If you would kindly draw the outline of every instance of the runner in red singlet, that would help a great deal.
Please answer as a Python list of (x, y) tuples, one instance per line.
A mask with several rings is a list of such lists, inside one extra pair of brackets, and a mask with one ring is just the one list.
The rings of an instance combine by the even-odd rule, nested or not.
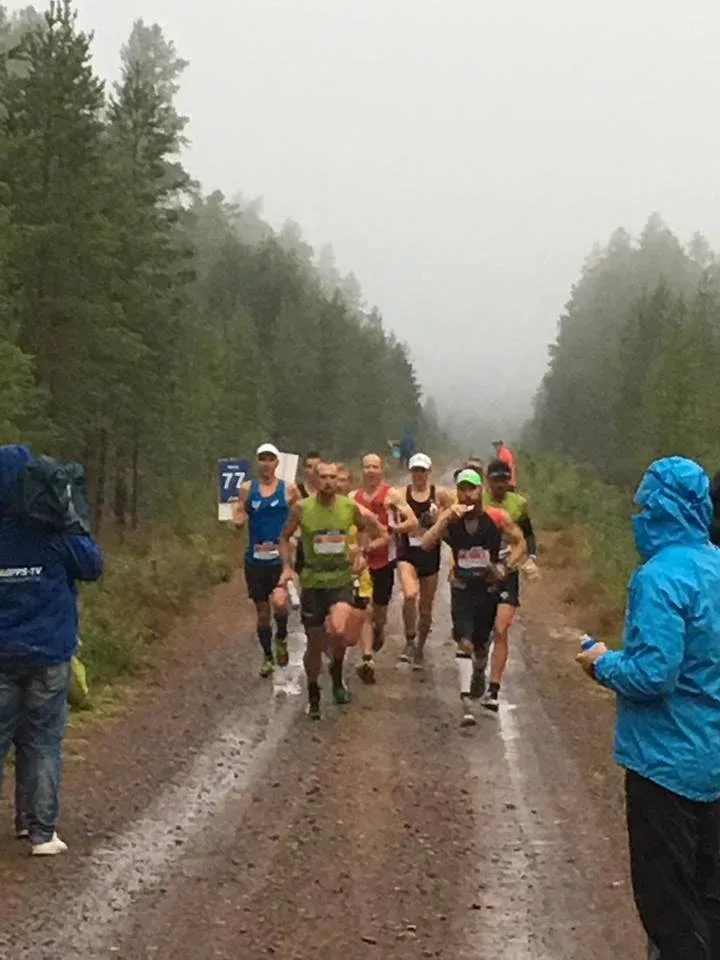
[[(352, 495), (356, 502), (373, 513), (381, 524), (395, 534), (404, 534), (413, 529), (417, 523), (415, 516), (399, 491), (393, 488), (385, 481), (383, 460), (378, 454), (366, 454), (362, 461), (363, 483)], [(370, 552), (367, 557), (368, 565), (373, 583), (373, 648), (377, 653), (384, 644), (384, 632), (387, 619), (387, 612), (393, 589), (396, 557), (395, 542), (392, 538), (388, 545), (377, 551)]]

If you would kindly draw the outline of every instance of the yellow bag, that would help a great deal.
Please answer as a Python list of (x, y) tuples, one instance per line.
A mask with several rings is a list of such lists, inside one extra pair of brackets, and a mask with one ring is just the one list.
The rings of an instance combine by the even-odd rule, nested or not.
[(83, 663), (76, 655), (71, 658), (71, 670), (70, 681), (68, 691), (68, 701), (71, 706), (77, 709), (84, 709), (89, 707), (89, 690), (87, 679), (86, 669)]

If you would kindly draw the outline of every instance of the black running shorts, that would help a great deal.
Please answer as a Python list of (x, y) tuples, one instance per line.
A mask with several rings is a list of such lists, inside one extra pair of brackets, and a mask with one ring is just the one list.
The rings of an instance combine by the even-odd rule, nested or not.
[(476, 651), (480, 651), (489, 643), (494, 625), (498, 602), (498, 595), (489, 592), (486, 584), (471, 585), (454, 583), (451, 587), (451, 612), (453, 635), (456, 642), (463, 640), (471, 640)]
[(372, 600), (374, 605), (385, 607), (389, 605), (393, 590), (395, 570), (395, 563), (392, 562), (381, 568), (377, 569), (370, 569), (370, 573), (373, 585), (373, 591)]
[(345, 586), (328, 588), (312, 588), (304, 587), (301, 592), (301, 617), (304, 628), (313, 628), (322, 627), (332, 607), (343, 602), (353, 607), (355, 602), (353, 585), (351, 583)]
[(250, 599), (256, 602), (267, 602), (278, 585), (282, 571), (282, 565), (274, 563), (254, 563), (246, 562), (244, 567), (245, 579)]

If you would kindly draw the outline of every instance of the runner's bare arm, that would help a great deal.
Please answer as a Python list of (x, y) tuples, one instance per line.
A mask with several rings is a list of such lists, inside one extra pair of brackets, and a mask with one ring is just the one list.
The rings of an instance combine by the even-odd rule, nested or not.
[(299, 502), (302, 498), (300, 491), (296, 483), (292, 482), (288, 482), (287, 487), (287, 502), (290, 507)]
[(457, 502), (456, 494), (455, 490), (443, 487), (438, 487), (436, 490), (436, 497), (438, 505), (442, 510), (449, 508)]
[(462, 516), (470, 509), (464, 505), (454, 504), (441, 512), (435, 523), (423, 536), (421, 542), (422, 549), (426, 550), (430, 550), (441, 542), (449, 524), (452, 520)]
[(355, 523), (358, 528), (358, 531), (366, 534), (371, 538), (365, 549), (366, 552), (370, 552), (380, 549), (385, 546), (389, 538), (388, 530), (380, 524), (375, 515), (360, 504), (355, 501)]
[(386, 502), (386, 506), (395, 510), (400, 516), (400, 522), (396, 524), (392, 522), (391, 528), (394, 533), (407, 533), (415, 529), (418, 524), (417, 518), (407, 502), (402, 492), (396, 489), (391, 489), (388, 493)]
[(279, 544), (279, 550), (283, 565), (283, 570), (281, 579), (286, 581), (294, 576), (293, 564), (294, 554), (294, 549), (293, 536), (300, 525), (302, 517), (302, 499), (291, 506), (289, 517), (282, 531)]
[(506, 541), (510, 547), (510, 553), (507, 562), (507, 566), (511, 569), (516, 569), (526, 553), (526, 547), (525, 538), (520, 528), (511, 520), (509, 515), (505, 514), (502, 518), (501, 525), (501, 529)]
[(247, 498), (250, 487), (250, 482), (244, 482), (239, 489), (238, 500), (232, 503), (232, 519), (235, 526), (240, 527), (244, 526), (247, 520), (247, 515), (246, 506)]

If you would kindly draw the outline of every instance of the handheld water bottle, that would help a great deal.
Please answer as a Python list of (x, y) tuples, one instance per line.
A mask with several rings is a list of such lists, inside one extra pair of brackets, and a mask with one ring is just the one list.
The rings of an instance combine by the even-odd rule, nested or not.
[(299, 609), (300, 605), (300, 598), (294, 580), (290, 579), (287, 583), (287, 590), (291, 608), (295, 610)]
[(580, 642), (581, 650), (586, 651), (593, 647), (598, 641), (594, 638), (587, 634), (581, 635)]

